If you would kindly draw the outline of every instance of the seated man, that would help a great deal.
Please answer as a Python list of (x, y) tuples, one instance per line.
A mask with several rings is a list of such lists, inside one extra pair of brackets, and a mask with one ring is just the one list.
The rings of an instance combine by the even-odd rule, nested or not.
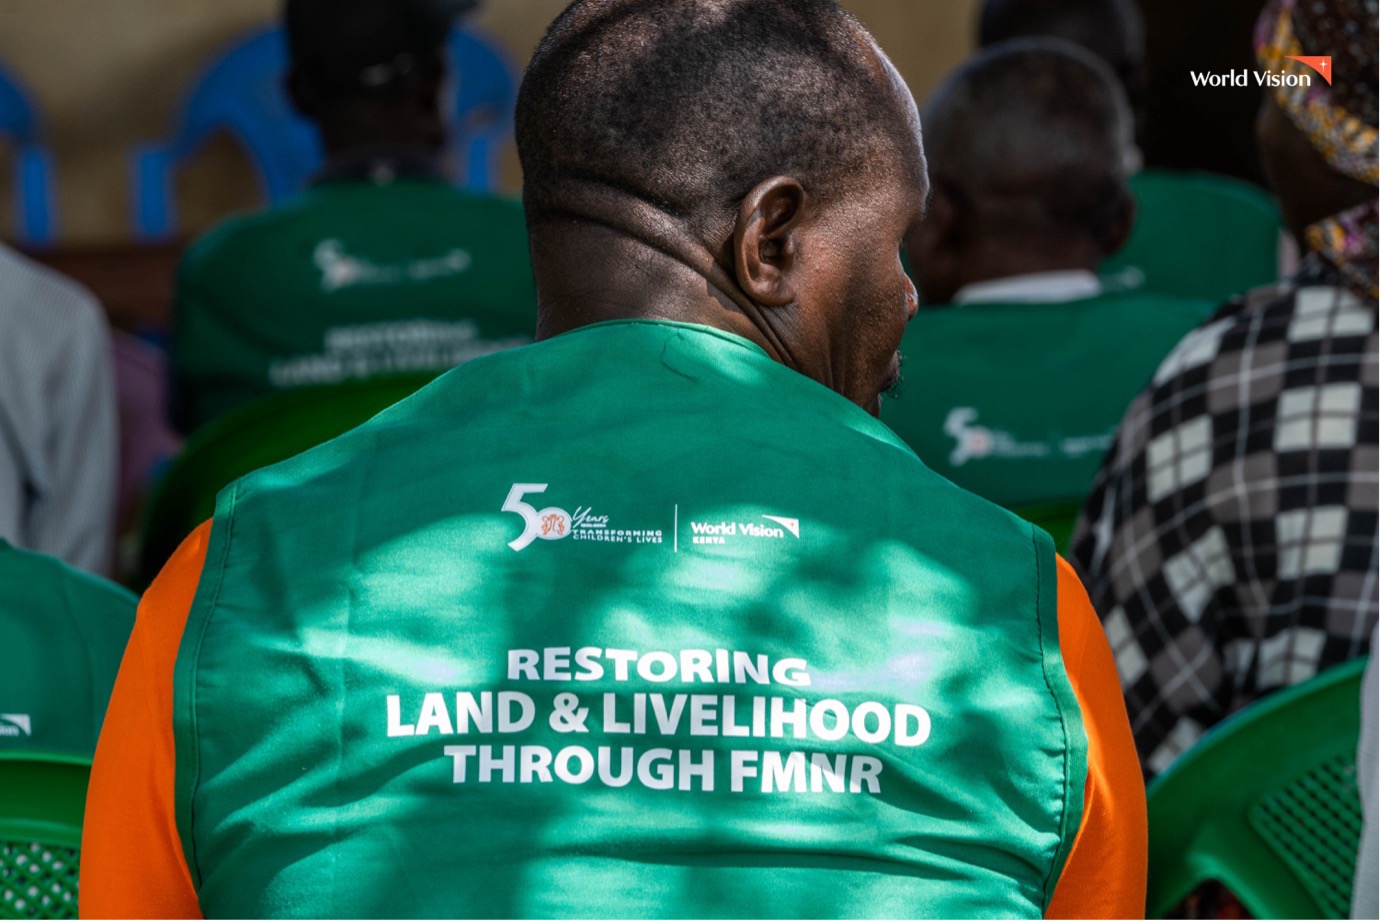
[(72, 566), (99, 575), (112, 569), (119, 453), (116, 382), (112, 369), (110, 336), (105, 314), (93, 296), (75, 283), (0, 244), (0, 541), (58, 558)]
[(1256, 40), (1260, 63), (1269, 74), (1297, 66), (1285, 58), (1316, 47), (1333, 49), (1334, 85), (1279, 87), (1265, 94), (1257, 131), (1261, 155), (1290, 228), (1309, 254), (1295, 279), (1233, 301), (1182, 341), (1131, 405), (1074, 537), (1072, 558), (1092, 592), (1116, 656), (1145, 772), (1150, 776), (1164, 770), (1211, 726), (1259, 697), (1311, 677), (1326, 667), (1366, 654), (1378, 613), (1378, 9), (1373, 0), (1338, 0), (1309, 4), (1277, 0), (1264, 10)]
[(1146, 850), (1143, 795), (1108, 649), (1080, 585), (1041, 532), (935, 476), (872, 415), (897, 371), (896, 349), (917, 300), (897, 255), (904, 232), (921, 218), (928, 187), (915, 107), (899, 76), (861, 26), (828, 0), (578, 0), (552, 26), (530, 65), (518, 99), (517, 131), (539, 295), (538, 344), (469, 363), (342, 438), (229, 486), (212, 521), (187, 540), (144, 599), (136, 632), (148, 655), (122, 671), (91, 785), (81, 891), (85, 915), (642, 917), (1139, 915), (1142, 911)]
[(1137, 144), (1142, 140), (1145, 123), (1145, 95), (1148, 81), (1143, 14), (1135, 0), (984, 0), (980, 14), (978, 44), (981, 49), (1023, 38), (1058, 38), (1079, 45), (1106, 63), (1124, 90), (1133, 121), (1132, 145), (1126, 166), (1137, 170), (1143, 163)]
[(517, 203), (463, 193), (444, 181), (440, 161), (448, 128), (443, 110), (446, 42), (450, 23), (442, 0), (288, 0), (284, 13), (291, 57), (288, 87), (295, 105), (317, 125), (327, 160), (323, 173), (303, 196), (259, 214), (229, 220), (189, 248), (178, 275), (172, 344), (173, 422), (187, 433), (235, 407), (280, 389), (331, 384), (383, 375), (442, 371), (478, 355), (530, 341), (533, 333), (533, 292), (522, 211)]
[[(1281, 235), (1279, 217), (1272, 198), (1259, 187), (1227, 176), (1162, 169), (1140, 170), (1144, 158), (1138, 146), (1131, 146), (1125, 162), (1132, 173), (1129, 186), (1137, 204), (1136, 220), (1126, 243), (1101, 265), (1101, 273), (1127, 286), (1220, 302), (1251, 287), (1278, 279), (1281, 250), (1291, 242)], [(982, 8), (979, 37), (982, 48), (1018, 38), (1051, 37), (1073, 41), (1106, 62), (1122, 84), (1134, 115), (1136, 144), (1143, 145), (1148, 81), (1143, 14), (1135, 0), (986, 0)]]
[(1059, 40), (1023, 40), (984, 51), (942, 85), (927, 111), (924, 127), (934, 191), (929, 217), (909, 239), (909, 252), (927, 302), (953, 306), (922, 312), (903, 340), (910, 380), (900, 400), (887, 401), (882, 418), (934, 469), (965, 488), (1006, 506), (1082, 498), (1126, 406), (1170, 347), (1209, 312), (1212, 305), (1152, 293), (1104, 289), (1094, 271), (1128, 234), (1131, 206), (1121, 160), (1129, 140), (1129, 110), (1108, 68), (1076, 46)]
[(51, 557), (18, 549), (0, 539), (0, 754), (10, 751), (92, 757), (126, 643), (134, 625), (137, 599), (122, 588), (72, 568)]

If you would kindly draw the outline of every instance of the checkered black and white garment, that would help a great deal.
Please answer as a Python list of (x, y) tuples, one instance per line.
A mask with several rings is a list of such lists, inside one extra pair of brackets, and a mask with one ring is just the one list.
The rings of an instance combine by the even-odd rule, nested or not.
[(1087, 587), (1114, 651), (1141, 761), (1150, 776), (1163, 770), (1216, 722), (1270, 691), (1305, 680), (1328, 666), (1367, 654), (1378, 612), (1378, 306), (1332, 285), (1322, 271), (1309, 269), (1291, 283), (1260, 290), (1228, 305), (1181, 342), (1127, 411), (1117, 439), (1095, 481), (1069, 554)]

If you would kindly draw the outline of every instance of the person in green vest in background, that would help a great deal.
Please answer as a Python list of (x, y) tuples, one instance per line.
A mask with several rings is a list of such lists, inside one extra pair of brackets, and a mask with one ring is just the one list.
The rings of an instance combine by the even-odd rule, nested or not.
[(310, 188), (293, 200), (260, 213), (230, 219), (193, 244), (182, 259), (177, 280), (171, 353), (174, 424), (186, 433), (247, 402), (283, 389), (332, 384), (393, 374), (438, 373), (481, 354), (532, 341), (534, 299), (522, 209), (517, 202), (462, 192), (445, 180), (441, 162), (449, 129), (446, 112), (446, 44), (456, 0), (287, 0), (284, 15), (292, 66), (286, 84), (295, 106), (316, 124), (326, 156), (325, 168)]
[(15, 548), (0, 538), (0, 757), (12, 753), (92, 757), (121, 659), (135, 621), (137, 599), (122, 587), (70, 567), (56, 558)]
[(1099, 272), (1117, 285), (1219, 302), (1281, 277), (1281, 265), (1294, 250), (1282, 228), (1278, 210), (1269, 192), (1242, 180), (1210, 173), (1145, 167), (1142, 145), (1147, 128), (1146, 100), (1149, 82), (1144, 16), (1135, 0), (986, 0), (981, 9), (978, 39), (982, 48), (1019, 38), (1051, 37), (1073, 41), (1104, 61), (1116, 75), (1129, 101), (1135, 124), (1134, 141), (1125, 158), (1137, 214), (1127, 241), (1101, 264)]
[(934, 199), (925, 222), (909, 236), (909, 254), (927, 304), (947, 306), (923, 310), (907, 332), (902, 349), (909, 375), (899, 399), (886, 401), (882, 417), (932, 468), (961, 486), (1005, 506), (1081, 499), (1128, 404), (1169, 349), (1212, 310), (1214, 304), (1139, 290), (1107, 289), (1096, 274), (1101, 261), (1120, 246), (1129, 231), (1133, 208), (1122, 164), (1132, 131), (1128, 107), (1108, 67), (1076, 45), (1052, 38), (1010, 42), (984, 51), (943, 83), (923, 119)]
[(381, 917), (1140, 917), (1147, 851), (1144, 796), (1111, 655), (1081, 586), (1042, 531), (938, 478), (875, 417), (917, 296), (899, 261), (901, 238), (923, 215), (928, 187), (916, 107), (897, 72), (860, 24), (829, 0), (578, 0), (557, 18), (531, 61), (518, 98), (517, 133), (539, 300), (537, 344), (468, 362), (345, 436), (232, 484), (144, 596), (134, 639), (148, 655), (122, 669), (92, 775), (83, 846), (81, 906), (84, 916)]

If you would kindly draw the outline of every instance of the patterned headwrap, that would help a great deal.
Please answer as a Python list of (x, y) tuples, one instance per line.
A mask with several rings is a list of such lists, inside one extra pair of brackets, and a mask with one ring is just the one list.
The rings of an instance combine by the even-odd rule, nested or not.
[[(1311, 77), (1310, 85), (1277, 86), (1272, 89), (1278, 106), (1335, 171), (1364, 183), (1379, 186), (1378, 51), (1379, 0), (1270, 0), (1256, 26), (1255, 49), (1259, 63), (1266, 71), (1300, 73)], [(1378, 300), (1378, 261), (1379, 212), (1377, 199), (1317, 223), (1306, 230), (1307, 245), (1345, 275), (1348, 285), (1362, 295)], [(1331, 56), (1331, 82), (1289, 58), (1310, 55)]]
[[(1378, 185), (1378, 0), (1272, 0), (1262, 13), (1256, 28), (1255, 44), (1258, 61), (1265, 70), (1296, 72), (1311, 78), (1311, 85), (1274, 87), (1276, 103), (1336, 171), (1364, 182)], [(1289, 57), (1319, 55), (1331, 56), (1331, 83)]]

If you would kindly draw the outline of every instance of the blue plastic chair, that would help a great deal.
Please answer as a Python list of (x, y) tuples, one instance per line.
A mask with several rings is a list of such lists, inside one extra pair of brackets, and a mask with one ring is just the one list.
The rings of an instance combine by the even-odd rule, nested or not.
[[(240, 41), (211, 66), (197, 83), (183, 113), (181, 126), (171, 141), (137, 146), (132, 158), (136, 235), (145, 239), (165, 238), (176, 228), (173, 198), (174, 171), (216, 131), (225, 131), (244, 145), (257, 168), (264, 196), (273, 203), (301, 190), (321, 164), (323, 153), (314, 127), (294, 110), (283, 83), (289, 61), (285, 32), (277, 25)], [(494, 191), (498, 186), (499, 153), (511, 132), (516, 89), (515, 73), (497, 49), (468, 30), (455, 29), (449, 41), (457, 144), (465, 155), (464, 187), (476, 191)]]
[(11, 76), (0, 69), (0, 134), (11, 138), (17, 146), (15, 167), (16, 215), (19, 238), (27, 243), (40, 245), (52, 242), (55, 236), (53, 213), (53, 163), (51, 151), (39, 143), (39, 124), (35, 109), (25, 92)]

